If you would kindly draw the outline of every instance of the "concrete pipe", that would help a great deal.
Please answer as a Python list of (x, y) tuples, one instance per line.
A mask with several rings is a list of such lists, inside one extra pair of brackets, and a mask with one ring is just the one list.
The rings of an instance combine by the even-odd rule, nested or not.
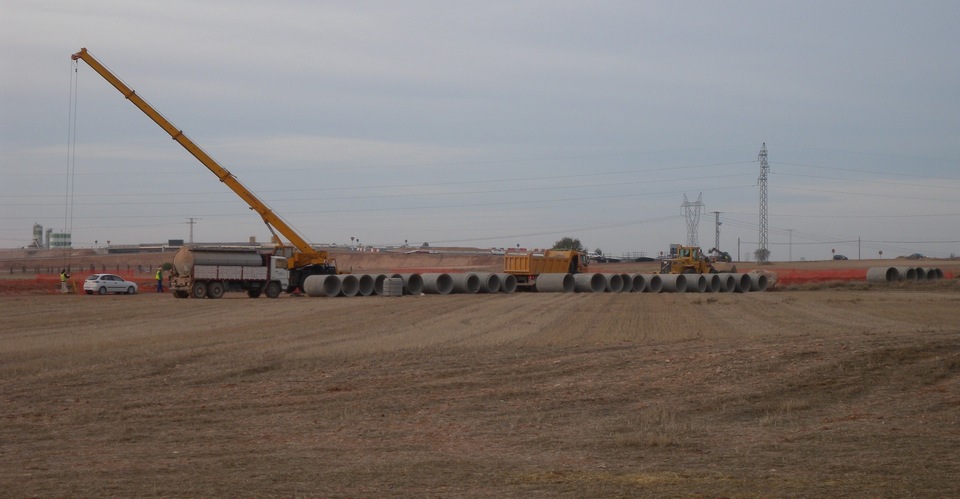
[(358, 275), (358, 284), (359, 288), (357, 294), (361, 296), (369, 296), (374, 294), (375, 290), (375, 277), (371, 275), (367, 274)]
[(899, 274), (896, 268), (892, 267), (872, 267), (867, 270), (866, 278), (868, 282), (875, 283), (890, 283), (899, 280)]
[(736, 291), (736, 279), (733, 274), (727, 273), (717, 274), (719, 281), (719, 292), (732, 292)]
[(426, 294), (433, 294), (446, 295), (452, 293), (454, 286), (454, 280), (450, 274), (442, 273), (425, 273), (420, 275), (423, 284), (422, 291)]
[(420, 295), (423, 291), (423, 280), (420, 274), (394, 274), (393, 277), (399, 277), (403, 280), (405, 294), (414, 295)]
[(606, 281), (603, 275), (596, 273), (581, 273), (573, 275), (575, 283), (575, 292), (603, 292), (606, 288)]
[(384, 274), (379, 274), (374, 276), (373, 275), (374, 283), (374, 293), (377, 295), (384, 295), (384, 281), (389, 277)]
[[(452, 293), (469, 294), (474, 294), (479, 292), (481, 287), (481, 282), (479, 277), (473, 273), (455, 273), (449, 275), (452, 281)], [(445, 293), (437, 293), (440, 294), (447, 294)]]
[(482, 293), (496, 293), (500, 291), (500, 278), (497, 274), (491, 273), (474, 273), (480, 281), (479, 292)]
[(517, 280), (515, 275), (505, 273), (496, 274), (500, 280), (500, 291), (506, 293), (512, 293), (516, 291), (517, 285)]
[(568, 273), (548, 273), (544, 274), (540, 274), (536, 279), (534, 283), (534, 290), (538, 292), (546, 292), (569, 293), (575, 291), (575, 280), (573, 275)]
[(606, 273), (602, 275), (606, 282), (606, 292), (618, 293), (621, 292), (623, 286), (623, 282), (622, 278), (620, 274), (614, 274)]
[(643, 276), (645, 280), (645, 284), (644, 292), (655, 293), (661, 293), (663, 290), (663, 284), (661, 275), (657, 274), (649, 274)]
[(751, 273), (747, 274), (750, 278), (750, 291), (755, 292), (762, 292), (767, 290), (768, 284), (768, 279), (766, 275), (757, 273)]
[(704, 274), (707, 284), (707, 292), (717, 293), (720, 292), (721, 282), (721, 278), (719, 274)]
[(683, 293), (687, 291), (688, 281), (686, 275), (682, 274), (659, 274), (662, 282), (662, 290), (665, 292), (670, 292)]
[(944, 273), (941, 268), (934, 268), (934, 270), (936, 274), (936, 278), (939, 279), (943, 279), (944, 277)]
[(938, 279), (937, 271), (940, 269), (932, 268), (922, 268), (923, 273), (925, 280), (934, 280)]
[(895, 267), (898, 272), (898, 279), (901, 281), (913, 281), (917, 279), (917, 273), (915, 268), (911, 267)]
[(621, 292), (627, 292), (625, 293), (633, 292), (633, 276), (630, 274), (622, 273), (620, 274), (622, 283)]
[(751, 280), (748, 274), (740, 273), (734, 273), (730, 275), (734, 277), (734, 287), (732, 291), (742, 293), (749, 292), (751, 289)]
[(709, 292), (709, 282), (705, 274), (690, 274), (686, 276), (689, 278), (687, 284), (689, 292), (695, 292), (702, 293)]
[(631, 277), (631, 292), (635, 292), (640, 293), (645, 291), (646, 287), (646, 277), (641, 274), (633, 274)]
[(339, 278), (335, 275), (310, 275), (304, 281), (304, 292), (311, 297), (331, 297), (336, 296), (340, 293), (341, 283)]
[(339, 296), (352, 297), (357, 295), (359, 291), (359, 280), (357, 276), (352, 274), (337, 275), (340, 280), (341, 287)]
[(923, 267), (917, 267), (915, 268), (916, 274), (916, 280), (921, 281), (926, 279), (926, 273)]

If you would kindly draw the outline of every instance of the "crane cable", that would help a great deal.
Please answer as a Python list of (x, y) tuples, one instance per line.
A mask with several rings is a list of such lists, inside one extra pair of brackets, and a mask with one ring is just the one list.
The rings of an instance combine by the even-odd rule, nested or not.
[[(74, 197), (76, 149), (76, 131), (78, 86), (78, 61), (71, 61), (70, 82), (70, 92), (68, 104), (67, 158), (66, 182), (64, 208), (63, 239), (60, 243), (67, 244), (66, 238), (72, 236)], [(63, 269), (69, 273), (72, 257), (72, 241), (64, 247)], [(48, 244), (52, 243), (48, 239)]]

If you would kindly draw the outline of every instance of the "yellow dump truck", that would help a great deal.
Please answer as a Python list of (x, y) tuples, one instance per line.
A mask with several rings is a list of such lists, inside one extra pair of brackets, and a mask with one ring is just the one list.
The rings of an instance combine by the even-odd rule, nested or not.
[(587, 256), (581, 252), (570, 250), (548, 250), (541, 252), (532, 252), (521, 254), (508, 254), (504, 256), (504, 272), (516, 276), (518, 286), (532, 286), (539, 274), (554, 273), (567, 273), (574, 274), (587, 271), (589, 263)]

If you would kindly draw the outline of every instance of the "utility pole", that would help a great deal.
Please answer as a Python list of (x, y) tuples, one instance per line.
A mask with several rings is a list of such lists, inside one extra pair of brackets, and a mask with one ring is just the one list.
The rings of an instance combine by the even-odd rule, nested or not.
[(761, 167), (761, 172), (758, 180), (758, 184), (760, 188), (760, 203), (759, 226), (759, 263), (766, 263), (769, 257), (768, 242), (768, 204), (767, 181), (769, 169), (767, 158), (767, 150), (764, 142), (758, 157)]
[(714, 247), (719, 253), (720, 249), (720, 227), (721, 223), (719, 219), (721, 211), (714, 211), (715, 217), (715, 243)]
[(188, 217), (186, 223), (190, 226), (189, 229), (189, 243), (192, 244), (194, 243), (193, 227), (200, 218), (196, 217)]
[(792, 236), (794, 229), (787, 229), (789, 233), (789, 238), (788, 261), (792, 262)]

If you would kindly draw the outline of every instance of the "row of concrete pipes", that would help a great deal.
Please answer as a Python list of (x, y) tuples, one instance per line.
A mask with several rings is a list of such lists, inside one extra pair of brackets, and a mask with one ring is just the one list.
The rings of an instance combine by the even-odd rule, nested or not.
[(941, 279), (944, 277), (944, 272), (939, 268), (917, 267), (873, 267), (868, 269), (867, 274), (867, 281), (874, 283), (885, 283), (905, 281), (927, 281)]
[[(308, 277), (304, 282), (305, 294), (314, 297), (355, 296), (383, 295), (387, 296), (433, 294), (514, 293), (519, 287), (515, 276), (503, 273), (471, 273), (373, 274), (316, 275)], [(680, 274), (636, 274), (594, 273), (572, 274), (559, 273), (538, 275), (530, 287), (531, 291), (552, 293), (593, 292), (681, 293), (690, 292), (758, 292), (767, 290), (768, 280), (766, 275), (759, 273)]]

